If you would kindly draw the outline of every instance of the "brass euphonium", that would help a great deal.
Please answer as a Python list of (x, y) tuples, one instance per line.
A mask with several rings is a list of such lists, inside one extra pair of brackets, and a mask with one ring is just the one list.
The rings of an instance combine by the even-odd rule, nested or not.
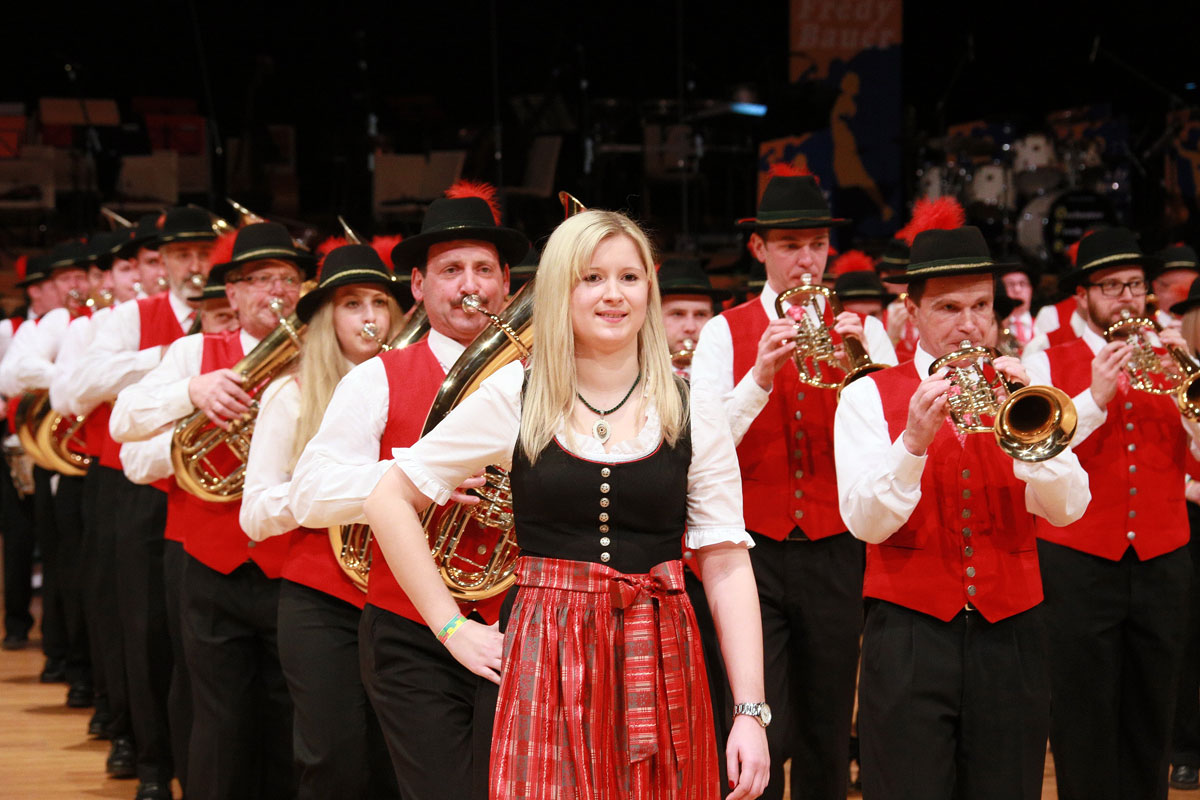
[(54, 412), (50, 404), (48, 389), (36, 389), (24, 393), (18, 403), (14, 415), (13, 425), (22, 448), (34, 464), (42, 468), (70, 476), (83, 476), (92, 459), (83, 450), (83, 443), (79, 437), (85, 417), (65, 416)]
[[(360, 523), (345, 525), (333, 525), (328, 528), (331, 546), (335, 557), (343, 571), (361, 591), (366, 591), (371, 564), (371, 548), (372, 532), (368, 525)], [(405, 324), (393, 339), (382, 346), (383, 350), (402, 349), (421, 340), (428, 333), (430, 326), (423, 304), (417, 304), (410, 312)]]
[[(853, 381), (871, 372), (883, 369), (887, 366), (873, 363), (861, 342), (856, 337), (843, 337), (844, 360), (837, 356), (832, 338), (832, 328), (826, 324), (821, 297), (828, 305), (834, 319), (844, 310), (835, 292), (825, 286), (812, 284), (812, 276), (805, 274), (801, 284), (788, 289), (776, 296), (775, 309), (779, 317), (791, 316), (795, 329), (793, 358), (801, 380), (814, 387), (841, 391)], [(841, 378), (826, 375), (826, 367), (845, 373)], [(791, 300), (795, 316), (787, 315), (784, 304)]]
[(274, 378), (290, 367), (299, 354), (303, 334), (306, 328), (295, 314), (282, 318), (282, 302), (277, 298), (272, 300), (271, 308), (279, 318), (279, 325), (234, 366), (233, 370), (242, 378), (242, 386), (253, 400), (250, 411), (242, 417), (229, 421), (229, 430), (214, 425), (201, 409), (176, 423), (173, 435), (171, 453), (176, 482), (193, 495), (210, 502), (232, 502), (241, 498), (245, 466), (258, 409), (257, 399)]
[(1200, 419), (1200, 362), (1174, 345), (1166, 347), (1173, 363), (1165, 363), (1155, 349), (1151, 334), (1156, 337), (1163, 330), (1151, 314), (1136, 318), (1127, 308), (1120, 312), (1120, 319), (1105, 329), (1104, 338), (1110, 342), (1121, 338), (1134, 347), (1134, 352), (1125, 367), (1132, 387), (1148, 393), (1160, 395), (1173, 395), (1182, 414), (1192, 420)]
[(51, 412), (47, 389), (35, 389), (23, 393), (18, 401), (13, 417), (13, 428), (24, 451), (36, 465), (44, 469), (53, 469), (50, 457), (42, 449), (38, 441), (37, 432), (43, 421)]
[[(1052, 459), (1068, 446), (1076, 431), (1077, 413), (1071, 399), (1059, 389), (1046, 385), (1023, 386), (1009, 382), (992, 364), (992, 360), (1000, 355), (994, 348), (974, 345), (964, 340), (959, 349), (934, 361), (928, 370), (931, 375), (945, 367), (951, 388), (947, 396), (948, 413), (957, 430), (963, 433), (993, 433), (1001, 449), (1012, 458), (1031, 463)], [(997, 398), (998, 392), (1003, 393), (1004, 399)]]

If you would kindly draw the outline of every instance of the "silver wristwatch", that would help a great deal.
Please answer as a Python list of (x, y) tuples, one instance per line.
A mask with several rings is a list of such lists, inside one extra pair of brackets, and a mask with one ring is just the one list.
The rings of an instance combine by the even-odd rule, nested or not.
[(765, 702), (747, 703), (736, 704), (733, 709), (735, 717), (739, 715), (747, 715), (755, 718), (764, 729), (770, 724), (772, 716), (769, 705)]

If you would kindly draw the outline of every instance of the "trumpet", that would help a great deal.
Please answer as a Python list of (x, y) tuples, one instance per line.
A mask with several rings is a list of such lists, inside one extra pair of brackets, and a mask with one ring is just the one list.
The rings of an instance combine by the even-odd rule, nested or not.
[(362, 338), (373, 341), (379, 344), (381, 353), (392, 349), (391, 345), (387, 342), (379, 332), (378, 324), (372, 322), (365, 322), (359, 334)]
[[(862, 343), (855, 337), (844, 337), (842, 343), (845, 356), (844, 362), (835, 354), (831, 326), (826, 324), (820, 298), (828, 305), (835, 319), (844, 309), (835, 292), (826, 287), (812, 284), (812, 276), (805, 274), (801, 284), (787, 289), (776, 297), (775, 309), (779, 318), (785, 318), (785, 303), (794, 297), (799, 298), (792, 308), (800, 309), (793, 318), (795, 329), (793, 358), (802, 381), (817, 388), (842, 390), (854, 380), (886, 366), (872, 362)], [(826, 376), (826, 367), (846, 373), (839, 381)]]
[(670, 354), (672, 366), (678, 369), (688, 368), (691, 364), (695, 349), (695, 342), (689, 338), (685, 338), (680, 349)]
[(1126, 366), (1131, 386), (1141, 391), (1157, 395), (1173, 395), (1181, 413), (1189, 419), (1196, 420), (1200, 418), (1200, 365), (1194, 358), (1176, 346), (1166, 347), (1172, 363), (1165, 363), (1155, 348), (1150, 334), (1156, 336), (1163, 330), (1151, 314), (1137, 318), (1127, 309), (1122, 309), (1119, 319), (1104, 330), (1104, 337), (1109, 343), (1122, 338), (1135, 349)]
[[(1023, 386), (1010, 382), (992, 366), (992, 360), (1001, 354), (995, 349), (962, 341), (959, 349), (934, 361), (929, 370), (930, 375), (945, 367), (951, 388), (946, 398), (949, 416), (960, 433), (993, 433), (1002, 450), (1015, 459), (1030, 463), (1045, 461), (1057, 455), (1067, 447), (1075, 434), (1078, 416), (1073, 402), (1063, 391), (1051, 386)], [(997, 397), (998, 392), (1005, 396), (1002, 400)]]

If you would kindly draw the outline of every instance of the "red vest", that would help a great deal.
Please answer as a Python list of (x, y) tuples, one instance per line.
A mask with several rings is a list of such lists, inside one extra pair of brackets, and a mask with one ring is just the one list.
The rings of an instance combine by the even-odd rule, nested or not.
[[(228, 503), (213, 503), (199, 499), (172, 482), (168, 495), (166, 538), (176, 540), (181, 531), (186, 552), (208, 567), (227, 575), (248, 560), (254, 561), (268, 578), (279, 578), (288, 543), (284, 537), (274, 537), (260, 544), (250, 540), (241, 529), (239, 521), (240, 500)], [(238, 330), (217, 334), (204, 334), (201, 374), (232, 367), (244, 356)]]
[[(7, 422), (8, 434), (13, 435), (16, 433), (15, 424), (15, 419), (17, 408), (20, 402), (21, 394), (19, 393), (14, 397), (7, 398), (6, 418)], [(9, 317), (11, 323), (14, 339), (18, 328), (29, 318), (23, 317)], [(37, 320), (33, 320), (33, 324), (37, 325)]]
[[(389, 405), (387, 422), (380, 441), (379, 460), (391, 460), (393, 448), (409, 447), (419, 439), (427, 413), (446, 375), (424, 339), (419, 343), (403, 349), (386, 352), (379, 356), (385, 367), (389, 390)], [(423, 624), (423, 620), (394, 577), (377, 543), (372, 540), (372, 563), (366, 601), (370, 604)], [(475, 611), (489, 624), (497, 620), (503, 594), (478, 603), (459, 603), (463, 616)], [(471, 532), (468, 528), (463, 543), (469, 550), (475, 544), (467, 539)]]
[(1077, 302), (1075, 296), (1069, 296), (1054, 305), (1058, 315), (1059, 325), (1059, 329), (1066, 328), (1070, 328), (1071, 318), (1077, 307)]
[[(821, 539), (847, 530), (838, 510), (836, 478), (833, 454), (833, 421), (837, 402), (836, 391), (814, 388), (801, 382), (794, 362), (789, 359), (776, 375), (768, 402), (747, 430), (737, 449), (742, 478), (745, 523), (748, 530), (782, 541), (797, 525), (812, 539)], [(733, 347), (733, 379), (735, 386), (752, 368), (756, 359), (758, 343), (769, 322), (760, 301), (755, 299), (723, 313), (731, 332)]]
[[(165, 347), (183, 336), (184, 332), (177, 319), (169, 301), (169, 292), (162, 292), (153, 296), (137, 300), (140, 328), (139, 351), (155, 347)], [(123, 470), (119, 456), (120, 444), (112, 440), (111, 436), (106, 436), (106, 440), (100, 454), (100, 464), (119, 471)], [(174, 479), (157, 480), (151, 485), (165, 492), (169, 491)], [(183, 542), (182, 536), (166, 536), (170, 540)]]
[[(1073, 449), (1089, 476), (1092, 499), (1082, 519), (1062, 528), (1038, 520), (1038, 536), (1045, 540), (1110, 560), (1119, 560), (1131, 544), (1141, 561), (1175, 550), (1189, 542), (1189, 529), (1184, 495), (1185, 471), (1188, 461), (1188, 439), (1180, 420), (1180, 413), (1172, 397), (1119, 388), (1113, 401), (1108, 404), (1106, 423), (1083, 441), (1073, 443)], [(1081, 338), (1047, 351), (1053, 384), (1073, 397), (1090, 387), (1093, 354), (1086, 341)]]
[(1047, 334), (1048, 348), (1053, 347), (1070, 342), (1079, 338), (1079, 334), (1075, 332), (1074, 328), (1069, 324), (1064, 324)]
[[(948, 621), (969, 603), (992, 623), (1031, 608), (1043, 599), (1037, 556), (1035, 517), (1025, 509), (1025, 484), (1013, 475), (1013, 460), (1002, 452), (991, 435), (967, 435), (963, 444), (947, 420), (930, 445), (921, 481), (921, 498), (908, 520), (884, 542), (867, 545), (864, 596), (885, 600)], [(913, 362), (870, 374), (878, 388), (890, 437), (893, 441), (906, 430), (910, 398), (921, 381)]]

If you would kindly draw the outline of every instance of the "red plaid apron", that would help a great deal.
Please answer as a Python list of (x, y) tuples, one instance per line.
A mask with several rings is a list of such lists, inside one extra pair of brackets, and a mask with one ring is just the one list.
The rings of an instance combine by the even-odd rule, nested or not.
[(716, 800), (719, 796), (717, 755), (706, 673), (694, 613), (685, 593), (682, 562), (663, 562), (644, 575), (627, 575), (597, 563), (522, 557), (517, 566), (518, 591), (506, 632), (502, 678), (492, 749), (490, 781), (492, 800), (534, 799), (543, 800)]

